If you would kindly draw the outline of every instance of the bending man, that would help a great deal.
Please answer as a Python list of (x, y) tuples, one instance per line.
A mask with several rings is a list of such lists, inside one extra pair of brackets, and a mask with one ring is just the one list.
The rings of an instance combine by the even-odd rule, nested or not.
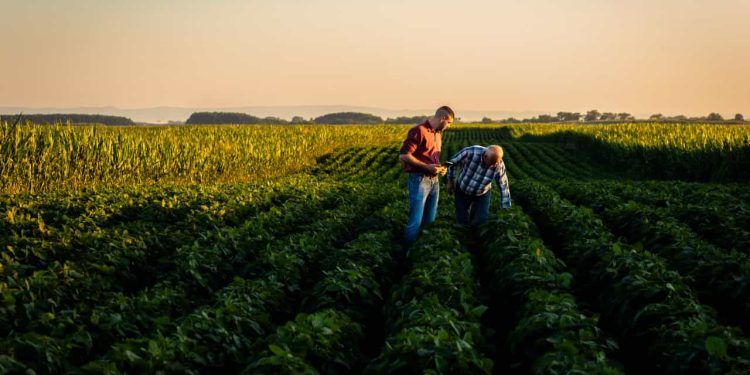
[[(505, 166), (502, 160), (503, 150), (500, 146), (494, 145), (487, 147), (474, 145), (463, 149), (450, 159), (447, 174), (447, 188), (449, 193), (455, 194), (455, 211), (458, 224), (477, 226), (487, 219), (489, 213), (491, 190), (493, 181), (497, 182), (501, 192), (501, 203), (503, 208), (510, 208), (511, 200)], [(457, 167), (461, 169), (457, 182), (454, 182)]]

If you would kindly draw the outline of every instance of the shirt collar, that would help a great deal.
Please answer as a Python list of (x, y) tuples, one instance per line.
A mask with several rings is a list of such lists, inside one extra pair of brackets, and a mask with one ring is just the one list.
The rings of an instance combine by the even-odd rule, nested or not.
[(435, 133), (437, 133), (439, 132), (434, 129), (433, 129), (429, 122), (429, 119), (427, 120), (421, 124), (420, 125), (425, 127), (428, 131)]

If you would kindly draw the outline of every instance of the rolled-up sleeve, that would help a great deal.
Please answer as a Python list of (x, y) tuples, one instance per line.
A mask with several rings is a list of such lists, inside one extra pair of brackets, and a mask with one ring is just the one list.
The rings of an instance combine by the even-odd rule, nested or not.
[(511, 198), (508, 180), (506, 170), (505, 163), (501, 162), (498, 173), (496, 175), (495, 179), (501, 191), (501, 204), (502, 208), (511, 208)]
[(410, 129), (405, 140), (404, 141), (399, 154), (411, 154), (416, 151), (418, 147), (422, 141), (422, 135), (418, 126)]

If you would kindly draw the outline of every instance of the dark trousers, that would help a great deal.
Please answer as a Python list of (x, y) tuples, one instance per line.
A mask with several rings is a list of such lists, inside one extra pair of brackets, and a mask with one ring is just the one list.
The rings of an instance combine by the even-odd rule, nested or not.
[(468, 195), (464, 193), (456, 186), (455, 197), (455, 208), (456, 218), (459, 224), (466, 226), (477, 226), (483, 222), (488, 218), (489, 213), (491, 190), (485, 194), (480, 196)]

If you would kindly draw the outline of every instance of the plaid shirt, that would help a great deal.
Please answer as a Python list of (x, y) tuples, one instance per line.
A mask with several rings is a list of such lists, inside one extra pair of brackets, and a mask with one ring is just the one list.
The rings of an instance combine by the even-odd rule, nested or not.
[(489, 192), (492, 187), (493, 179), (500, 187), (502, 208), (509, 208), (511, 205), (511, 200), (505, 165), (501, 159), (497, 164), (491, 166), (487, 166), (482, 162), (482, 157), (487, 148), (477, 145), (464, 148), (460, 151), (449, 160), (455, 164), (448, 168), (447, 177), (450, 180), (454, 180), (456, 167), (460, 166), (461, 170), (458, 180), (458, 187), (464, 194), (479, 196)]

